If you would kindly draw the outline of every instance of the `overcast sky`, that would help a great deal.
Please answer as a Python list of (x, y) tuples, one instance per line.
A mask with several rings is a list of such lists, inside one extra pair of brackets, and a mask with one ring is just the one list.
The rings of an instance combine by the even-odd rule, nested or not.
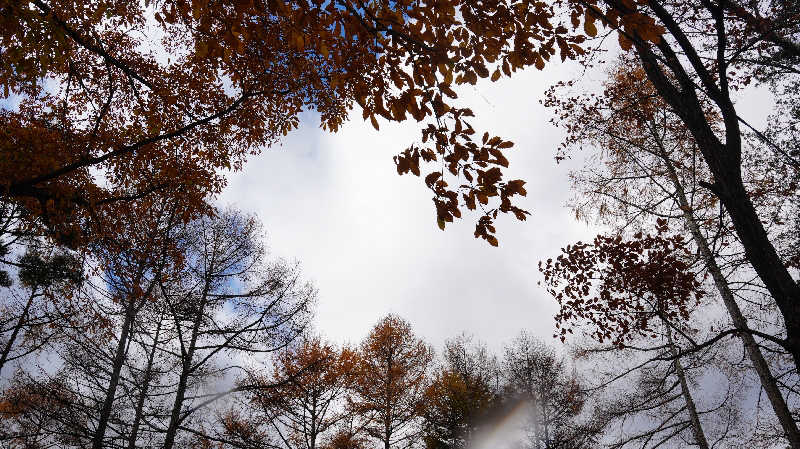
[[(460, 89), (461, 100), (477, 114), (472, 123), (479, 135), (485, 130), (517, 144), (505, 154), (512, 161), (506, 177), (526, 179), (528, 195), (520, 204), (532, 213), (525, 223), (506, 218), (498, 221), (499, 249), (473, 237), (475, 214), (449, 225), (444, 233), (438, 229), (430, 192), (419, 177), (398, 175), (391, 157), (420, 138), (419, 125), (410, 121), (398, 124), (381, 121), (380, 132), (361, 119), (358, 110), (337, 134), (323, 132), (314, 113), (305, 114), (300, 129), (289, 135), (280, 147), (271, 148), (248, 162), (242, 172), (231, 175), (229, 186), (218, 201), (258, 215), (266, 226), (273, 255), (301, 261), (306, 275), (320, 289), (317, 322), (320, 333), (337, 342), (358, 342), (382, 315), (392, 312), (407, 318), (419, 334), (439, 348), (444, 339), (466, 331), (497, 349), (523, 329), (552, 343), (556, 303), (537, 282), (541, 280), (537, 262), (559, 254), (561, 246), (595, 236), (600, 229), (576, 221), (565, 204), (571, 195), (567, 175), (580, 161), (556, 164), (553, 157), (563, 133), (549, 123), (550, 113), (539, 102), (546, 88), (559, 79), (571, 79), (583, 74), (579, 65), (550, 63), (543, 72), (532, 68), (496, 83), (486, 82)], [(765, 89), (749, 89), (740, 100), (741, 111), (756, 127), (763, 127), (772, 100)], [(584, 80), (585, 84), (597, 86), (601, 76)]]
[(555, 303), (537, 283), (542, 278), (537, 269), (538, 261), (558, 254), (560, 247), (594, 234), (587, 225), (576, 222), (564, 204), (570, 196), (566, 164), (557, 165), (553, 158), (562, 133), (548, 123), (549, 114), (539, 102), (544, 91), (557, 77), (570, 76), (577, 68), (564, 65), (542, 72), (531, 69), (510, 79), (460, 90), (464, 101), (478, 116), (471, 122), (480, 136), (484, 130), (517, 143), (506, 154), (512, 163), (508, 175), (526, 180), (528, 195), (521, 204), (533, 214), (525, 223), (506, 218), (498, 222), (499, 249), (473, 237), (475, 214), (447, 227), (445, 232), (438, 230), (430, 192), (419, 177), (397, 175), (392, 156), (419, 139), (419, 125), (410, 121), (400, 124), (381, 123), (380, 133), (360, 119), (360, 111), (335, 135), (319, 130), (317, 117), (306, 113), (301, 128), (285, 139), (282, 146), (270, 149), (247, 163), (243, 172), (234, 174), (220, 201), (257, 214), (264, 221), (273, 255), (301, 261), (306, 275), (320, 288), (317, 324), (320, 333), (337, 342), (358, 342), (381, 316), (389, 312), (404, 316), (427, 341), (440, 347), (443, 340), (466, 330), (496, 349), (524, 328), (549, 341), (552, 335)]

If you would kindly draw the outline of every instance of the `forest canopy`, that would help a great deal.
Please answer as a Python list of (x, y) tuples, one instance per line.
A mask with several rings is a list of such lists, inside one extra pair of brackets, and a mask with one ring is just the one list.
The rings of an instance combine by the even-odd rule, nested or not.
[[(444, 449), (496, 444), (486, 429), (521, 432), (513, 445), (535, 448), (632, 447), (800, 447), (800, 148), (797, 141), (800, 83), (800, 6), (781, 0), (274, 0), (0, 1), (0, 443), (12, 447), (172, 447)], [(559, 254), (533, 254), (542, 261), (528, 273), (557, 304), (552, 345), (523, 332), (496, 354), (467, 334), (448, 340), (438, 352), (399, 315), (385, 315), (358, 344), (334, 344), (313, 328), (318, 292), (296, 263), (269, 255), (264, 228), (255, 214), (218, 204), (231, 172), (248, 172), (248, 160), (281, 142), (311, 110), (324, 131), (335, 132), (359, 116), (379, 133), (383, 123), (410, 121), (418, 131), (418, 140), (399, 143), (392, 158), (398, 175), (416, 175), (430, 191), (436, 224), (442, 230), (461, 217), (474, 221), (474, 236), (494, 247), (501, 245), (500, 216), (525, 221), (532, 214), (519, 203), (531, 186), (507, 176), (516, 151), (544, 151), (494, 134), (462, 99), (465, 90), (534, 70), (550, 70), (561, 62), (578, 68), (578, 75), (514, 94), (542, 102), (550, 121), (562, 136), (553, 164), (572, 159), (570, 210), (601, 231), (587, 241), (565, 242)], [(756, 123), (738, 100), (746, 92), (767, 92), (772, 113)], [(469, 282), (496, 282), (479, 276)]]

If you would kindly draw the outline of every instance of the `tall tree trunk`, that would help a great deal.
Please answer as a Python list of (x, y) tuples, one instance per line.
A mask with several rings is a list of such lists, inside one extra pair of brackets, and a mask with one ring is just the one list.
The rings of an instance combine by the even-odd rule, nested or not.
[(385, 412), (384, 434), (384, 449), (390, 449), (391, 445), (390, 443), (391, 439), (392, 432), (391, 421), (391, 409), (387, 402), (386, 413)]
[(387, 355), (387, 374), (385, 384), (386, 403), (385, 422), (385, 434), (384, 449), (390, 449), (390, 445), (392, 430), (392, 409), (393, 397), (392, 393), (393, 367), (393, 350), (390, 348)]
[(198, 308), (197, 314), (193, 323), (192, 332), (189, 344), (183, 359), (179, 381), (171, 413), (170, 420), (164, 440), (163, 449), (171, 449), (173, 448), (178, 429), (182, 421), (181, 413), (188, 383), (188, 379), (191, 374), (192, 368), (192, 363), (202, 320), (204, 313), (209, 285), (208, 280), (203, 293), (203, 298)]
[(654, 134), (660, 146), (660, 154), (666, 166), (675, 191), (676, 198), (683, 212), (684, 219), (714, 281), (715, 286), (719, 293), (728, 311), (735, 328), (744, 330), (738, 334), (742, 340), (746, 351), (759, 377), (760, 382), (785, 433), (793, 449), (800, 449), (800, 432), (774, 377), (753, 335), (745, 330), (748, 329), (747, 321), (738, 305), (726, 279), (717, 263), (714, 255), (693, 214), (684, 189), (678, 177), (675, 169), (655, 131)]
[(744, 330), (738, 334), (742, 341), (763, 388), (790, 444), (793, 449), (800, 449), (800, 432), (783, 395), (778, 387), (778, 383), (770, 370), (769, 365), (765, 359), (760, 347), (751, 333), (746, 331), (747, 327), (747, 320), (742, 312), (714, 255), (694, 216), (683, 186), (654, 125), (651, 121), (651, 131), (659, 146), (659, 153), (666, 166), (669, 177), (675, 190), (675, 197), (683, 213), (683, 217), (702, 256), (706, 263), (707, 268), (721, 297), (735, 328)]
[(673, 363), (678, 377), (681, 388), (681, 392), (684, 399), (689, 416), (693, 435), (698, 446), (702, 449), (709, 449), (709, 445), (705, 436), (693, 398), (689, 389), (687, 380), (678, 356), (679, 352), (673, 341), (671, 329), (667, 324), (667, 334), (668, 340), (672, 354), (675, 358)]
[(112, 371), (102, 408), (98, 420), (98, 424), (93, 436), (92, 449), (103, 449), (104, 445), (104, 439), (110, 415), (112, 410), (116, 392), (119, 382), (121, 369), (127, 354), (126, 353), (127, 342), (133, 321), (135, 317), (133, 298), (128, 298), (123, 324), (113, 361)]
[(787, 333), (785, 347), (793, 357), (796, 367), (800, 373), (800, 286), (792, 277), (778, 255), (767, 234), (743, 185), (740, 174), (738, 173), (725, 180), (726, 176), (716, 177), (721, 201), (728, 211), (748, 259), (775, 301), (783, 317)]
[(317, 410), (318, 406), (318, 398), (315, 390), (312, 394), (312, 404), (310, 416), (309, 449), (316, 449), (317, 445), (318, 427), (318, 414)]
[(163, 321), (163, 313), (161, 313), (153, 339), (153, 344), (149, 354), (144, 373), (144, 378), (139, 397), (137, 401), (132, 427), (128, 442), (128, 449), (135, 449), (138, 436), (139, 427), (143, 418), (143, 410), (145, 401), (149, 390), (149, 386), (152, 374), (152, 370), (159, 337)]
[(391, 431), (389, 427), (388, 421), (387, 420), (385, 435), (384, 445), (384, 449), (390, 449), (390, 445)]
[[(643, 68), (661, 97), (671, 106), (693, 136), (714, 179), (708, 186), (719, 199), (731, 218), (734, 228), (745, 251), (746, 257), (773, 298), (783, 317), (787, 335), (784, 346), (793, 357), (796, 368), (800, 371), (800, 285), (793, 278), (779, 256), (757, 214), (743, 183), (741, 172), (741, 135), (736, 111), (727, 89), (727, 75), (721, 76), (721, 85), (716, 85), (709, 75), (700, 80), (706, 90), (715, 92), (712, 100), (719, 108), (724, 121), (726, 142), (722, 142), (716, 135), (696, 94), (697, 86), (666, 38), (662, 38), (656, 45), (664, 57), (659, 59), (653, 52), (651, 45), (637, 38), (634, 43)], [(668, 32), (675, 37), (683, 51), (696, 53), (678, 24), (661, 5), (653, 1), (654, 10), (667, 27)], [(689, 64), (698, 73), (707, 73), (706, 69), (697, 57)], [(671, 71), (673, 76), (668, 76), (663, 69), (665, 65)], [(726, 60), (716, 61), (725, 68)], [(679, 88), (670, 80), (675, 78)], [(724, 51), (718, 54), (724, 57)]]

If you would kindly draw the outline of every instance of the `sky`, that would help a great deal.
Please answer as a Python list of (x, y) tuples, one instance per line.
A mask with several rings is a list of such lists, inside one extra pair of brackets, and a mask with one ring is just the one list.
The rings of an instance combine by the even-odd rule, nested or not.
[[(460, 86), (460, 102), (476, 113), (471, 123), (480, 136), (485, 131), (516, 143), (505, 153), (510, 162), (505, 179), (525, 179), (528, 195), (518, 204), (532, 213), (524, 223), (504, 216), (497, 221), (499, 249), (472, 237), (477, 215), (468, 213), (442, 231), (438, 228), (430, 192), (421, 179), (412, 175), (398, 176), (391, 157), (420, 139), (420, 125), (412, 121), (391, 124), (381, 119), (379, 132), (355, 110), (337, 134), (320, 130), (318, 117), (311, 111), (303, 114), (300, 128), (286, 137), (280, 145), (265, 150), (247, 162), (242, 171), (230, 174), (228, 186), (217, 200), (220, 206), (233, 206), (257, 215), (264, 223), (272, 256), (301, 261), (304, 274), (320, 290), (315, 327), (325, 337), (337, 343), (358, 343), (384, 314), (395, 313), (410, 321), (416, 333), (440, 349), (445, 339), (467, 332), (497, 352), (523, 329), (555, 346), (553, 316), (557, 309), (556, 301), (537, 283), (543, 279), (537, 268), (538, 261), (557, 256), (562, 247), (579, 240), (589, 240), (603, 229), (576, 220), (566, 204), (571, 195), (568, 173), (582, 165), (580, 159), (558, 163), (553, 159), (564, 132), (549, 123), (551, 113), (539, 103), (546, 89), (557, 81), (583, 77), (582, 85), (597, 86), (603, 75), (587, 73), (575, 63), (550, 64), (542, 71), (531, 68), (493, 83), (483, 80), (476, 86)], [(773, 99), (764, 88), (740, 92), (739, 109), (750, 123), (762, 130)], [(0, 105), (14, 109), (16, 99)]]
[[(460, 100), (477, 114), (471, 123), (480, 136), (484, 130), (516, 143), (505, 153), (511, 163), (505, 179), (525, 179), (528, 194), (519, 204), (532, 213), (524, 223), (505, 216), (498, 220), (499, 249), (473, 237), (477, 215), (468, 214), (442, 231), (438, 229), (431, 196), (422, 179), (411, 175), (398, 176), (391, 157), (420, 139), (420, 125), (414, 122), (388, 123), (382, 120), (378, 132), (356, 111), (337, 134), (321, 131), (318, 118), (311, 112), (304, 114), (300, 128), (278, 145), (249, 160), (243, 171), (232, 174), (218, 202), (257, 214), (264, 223), (273, 256), (299, 260), (307, 277), (320, 289), (316, 325), (322, 335), (337, 343), (358, 343), (384, 314), (395, 313), (409, 321), (420, 336), (440, 349), (445, 339), (468, 332), (497, 352), (523, 329), (555, 346), (553, 316), (557, 309), (556, 301), (537, 283), (543, 279), (537, 268), (538, 261), (557, 256), (565, 245), (593, 237), (603, 230), (590, 223), (578, 222), (566, 204), (571, 195), (568, 173), (584, 164), (577, 159), (557, 164), (553, 158), (564, 133), (549, 122), (552, 113), (539, 103), (546, 89), (559, 80), (581, 78), (583, 88), (599, 87), (603, 72), (586, 73), (578, 64), (550, 63), (542, 72), (532, 68), (493, 83), (483, 80), (476, 86), (460, 86)], [(738, 93), (739, 112), (753, 125), (762, 130), (773, 102), (767, 88), (750, 88)]]
[(272, 255), (301, 261), (305, 275), (320, 289), (316, 323), (319, 333), (338, 343), (358, 343), (381, 317), (390, 312), (403, 316), (423, 339), (440, 348), (445, 339), (467, 331), (497, 351), (523, 329), (552, 343), (556, 303), (538, 283), (542, 278), (537, 268), (538, 261), (556, 256), (565, 245), (597, 234), (588, 224), (577, 222), (565, 204), (570, 196), (567, 174), (577, 162), (556, 164), (554, 154), (563, 134), (548, 122), (550, 114), (539, 102), (546, 88), (558, 79), (577, 75), (579, 68), (565, 63), (542, 72), (532, 69), (495, 83), (486, 82), (460, 90), (461, 98), (477, 115), (471, 122), (479, 135), (486, 131), (516, 143), (506, 154), (510, 161), (506, 179), (525, 179), (528, 196), (519, 204), (532, 215), (523, 223), (510, 218), (498, 219), (499, 249), (473, 237), (477, 215), (468, 214), (442, 231), (438, 229), (431, 196), (422, 179), (412, 175), (398, 176), (391, 157), (421, 138), (417, 122), (395, 124), (382, 121), (380, 132), (361, 119), (360, 111), (335, 135), (322, 131), (314, 113), (304, 113), (301, 128), (288, 136), (282, 143), (249, 160), (243, 171), (230, 175), (228, 187), (218, 200), (220, 205), (230, 205), (255, 214), (264, 222)]

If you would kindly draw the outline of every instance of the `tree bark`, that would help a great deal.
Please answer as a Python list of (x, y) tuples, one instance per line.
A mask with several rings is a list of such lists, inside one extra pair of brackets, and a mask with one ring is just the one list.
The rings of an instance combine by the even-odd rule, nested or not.
[(119, 339), (113, 361), (112, 372), (102, 408), (99, 415), (98, 424), (93, 436), (93, 441), (92, 445), (93, 449), (103, 449), (104, 445), (104, 438), (114, 401), (117, 387), (119, 383), (121, 369), (126, 356), (126, 349), (131, 326), (135, 316), (133, 298), (129, 298)]
[(681, 393), (684, 399), (689, 416), (692, 429), (692, 433), (698, 446), (702, 449), (709, 449), (709, 445), (705, 436), (699, 417), (693, 397), (688, 387), (688, 383), (682, 366), (680, 362), (679, 353), (673, 341), (672, 337), (671, 328), (667, 324), (667, 336), (671, 352), (675, 358), (673, 363), (681, 386)]
[(153, 341), (153, 345), (149, 354), (145, 370), (143, 383), (141, 387), (141, 391), (137, 403), (134, 416), (134, 419), (128, 441), (128, 449), (136, 449), (136, 443), (138, 436), (138, 430), (142, 420), (144, 404), (149, 390), (150, 378), (152, 375), (152, 370), (159, 337), (163, 321), (163, 313), (159, 318)]
[(674, 167), (658, 137), (658, 133), (653, 132), (659, 144), (660, 155), (665, 164), (674, 187), (676, 199), (683, 212), (683, 217), (698, 248), (706, 263), (707, 268), (730, 316), (735, 328), (743, 330), (739, 335), (743, 342), (746, 351), (760, 380), (761, 384), (784, 431), (793, 449), (800, 449), (800, 432), (772, 373), (752, 333), (747, 331), (748, 327), (747, 321), (738, 305), (725, 277), (716, 261), (715, 257), (693, 214), (684, 189), (678, 177)]

